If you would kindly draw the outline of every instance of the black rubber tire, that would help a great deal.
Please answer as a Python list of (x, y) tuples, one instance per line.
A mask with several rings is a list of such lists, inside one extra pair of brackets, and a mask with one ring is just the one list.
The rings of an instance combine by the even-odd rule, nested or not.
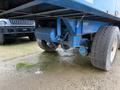
[(0, 45), (6, 44), (5, 43), (5, 35), (4, 34), (0, 34)]
[[(116, 55), (115, 56), (113, 62), (111, 62), (110, 58), (112, 47), (112, 45), (115, 38), (117, 41), (117, 49), (118, 51), (119, 42), (118, 44), (119, 40), (119, 35), (120, 31), (119, 33), (119, 28), (115, 26), (108, 26), (100, 28), (98, 32), (96, 33), (93, 43), (91, 51), (91, 62), (94, 67), (107, 71), (111, 69), (112, 67), (112, 65), (115, 59)], [(116, 52), (117, 54), (117, 51)]]
[(64, 50), (67, 50), (71, 48), (69, 46), (64, 44), (62, 47)]
[(30, 41), (35, 41), (36, 39), (34, 34), (31, 34), (27, 37), (29, 37)]
[(46, 51), (47, 52), (55, 52), (57, 47), (56, 47), (52, 44), (49, 46), (48, 46), (46, 41), (42, 40), (37, 40), (37, 42), (40, 48)]
[(119, 36), (119, 45), (118, 50), (120, 50), (120, 33)]

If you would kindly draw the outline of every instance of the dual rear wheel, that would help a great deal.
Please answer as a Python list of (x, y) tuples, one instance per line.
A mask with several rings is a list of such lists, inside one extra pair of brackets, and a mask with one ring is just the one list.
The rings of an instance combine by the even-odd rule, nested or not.
[(39, 47), (47, 52), (55, 52), (56, 48), (57, 48), (54, 44), (50, 42), (45, 42), (47, 41), (37, 39), (37, 40)]
[(104, 70), (108, 70), (106, 71), (110, 70), (114, 61), (115, 60), (118, 49), (118, 48), (120, 44), (119, 45), (120, 35), (119, 28), (115, 26), (108, 26), (100, 28), (98, 32), (96, 33), (93, 43), (91, 51), (91, 61), (92, 65), (98, 68)]
[[(115, 26), (106, 26), (101, 28), (100, 28), (98, 32), (96, 34), (94, 38), (93, 43), (91, 49), (91, 62), (94, 67), (104, 70), (108, 70), (106, 71), (110, 70), (115, 59), (118, 48), (120, 44), (119, 42), (120, 40), (120, 35), (119, 28)], [(42, 41), (38, 39), (37, 41), (40, 47), (46, 51), (48, 52), (52, 52), (56, 50), (56, 47), (51, 43), (47, 43), (46, 41)]]

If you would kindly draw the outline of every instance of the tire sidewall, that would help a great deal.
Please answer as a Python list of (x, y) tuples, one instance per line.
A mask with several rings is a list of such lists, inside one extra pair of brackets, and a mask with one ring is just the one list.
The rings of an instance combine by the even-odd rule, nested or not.
[(48, 46), (46, 41), (37, 39), (38, 44), (40, 47), (42, 49), (48, 52), (55, 52), (57, 47), (53, 46), (53, 47)]
[(110, 57), (111, 53), (112, 45), (115, 38), (117, 38), (117, 44), (118, 42), (117, 49), (119, 45), (118, 41), (119, 43), (119, 37), (118, 32), (114, 31), (113, 30), (110, 40), (108, 47), (107, 54), (106, 66), (106, 70), (110, 70), (112, 68), (112, 64), (114, 63), (118, 49), (116, 52), (113, 62), (112, 63), (111, 60), (111, 55)]

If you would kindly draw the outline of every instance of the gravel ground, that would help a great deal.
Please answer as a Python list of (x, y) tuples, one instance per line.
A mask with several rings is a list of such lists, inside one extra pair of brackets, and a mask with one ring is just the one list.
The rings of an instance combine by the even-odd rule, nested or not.
[[(23, 45), (19, 44), (21, 45), (16, 44), (9, 46), (5, 46), (1, 47), (0, 45), (0, 50), (7, 50), (6, 53), (7, 55), (11, 52), (8, 51), (12, 50), (11, 53), (16, 52), (16, 48), (19, 53), (23, 53), (25, 49), (26, 50), (31, 51), (32, 54), (24, 53), (25, 55), (21, 57), (21, 54), (14, 55), (13, 53), (12, 57), (16, 57), (16, 58), (9, 60), (8, 58), (12, 58), (11, 57), (11, 55), (5, 56), (0, 60), (0, 90), (120, 90), (120, 53), (119, 51), (114, 65), (111, 71), (107, 72), (102, 71), (95, 68), (90, 64), (90, 62), (89, 58), (84, 58), (82, 57), (77, 53), (66, 52), (61, 54), (59, 53), (54, 53), (50, 54), (42, 51), (42, 50), (37, 48), (35, 42), (30, 42)], [(22, 65), (18, 67), (21, 63), (27, 64), (26, 65)], [(25, 47), (24, 48), (24, 49), (21, 48)], [(2, 56), (1, 54), (0, 57)]]

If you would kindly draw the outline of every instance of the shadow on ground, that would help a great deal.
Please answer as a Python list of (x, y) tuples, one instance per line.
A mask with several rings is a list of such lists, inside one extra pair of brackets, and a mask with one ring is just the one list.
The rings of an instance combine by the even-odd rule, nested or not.
[(13, 38), (6, 40), (5, 45), (12, 45), (23, 44), (33, 42), (31, 41), (30, 40), (28, 37), (16, 37), (14, 38)]

